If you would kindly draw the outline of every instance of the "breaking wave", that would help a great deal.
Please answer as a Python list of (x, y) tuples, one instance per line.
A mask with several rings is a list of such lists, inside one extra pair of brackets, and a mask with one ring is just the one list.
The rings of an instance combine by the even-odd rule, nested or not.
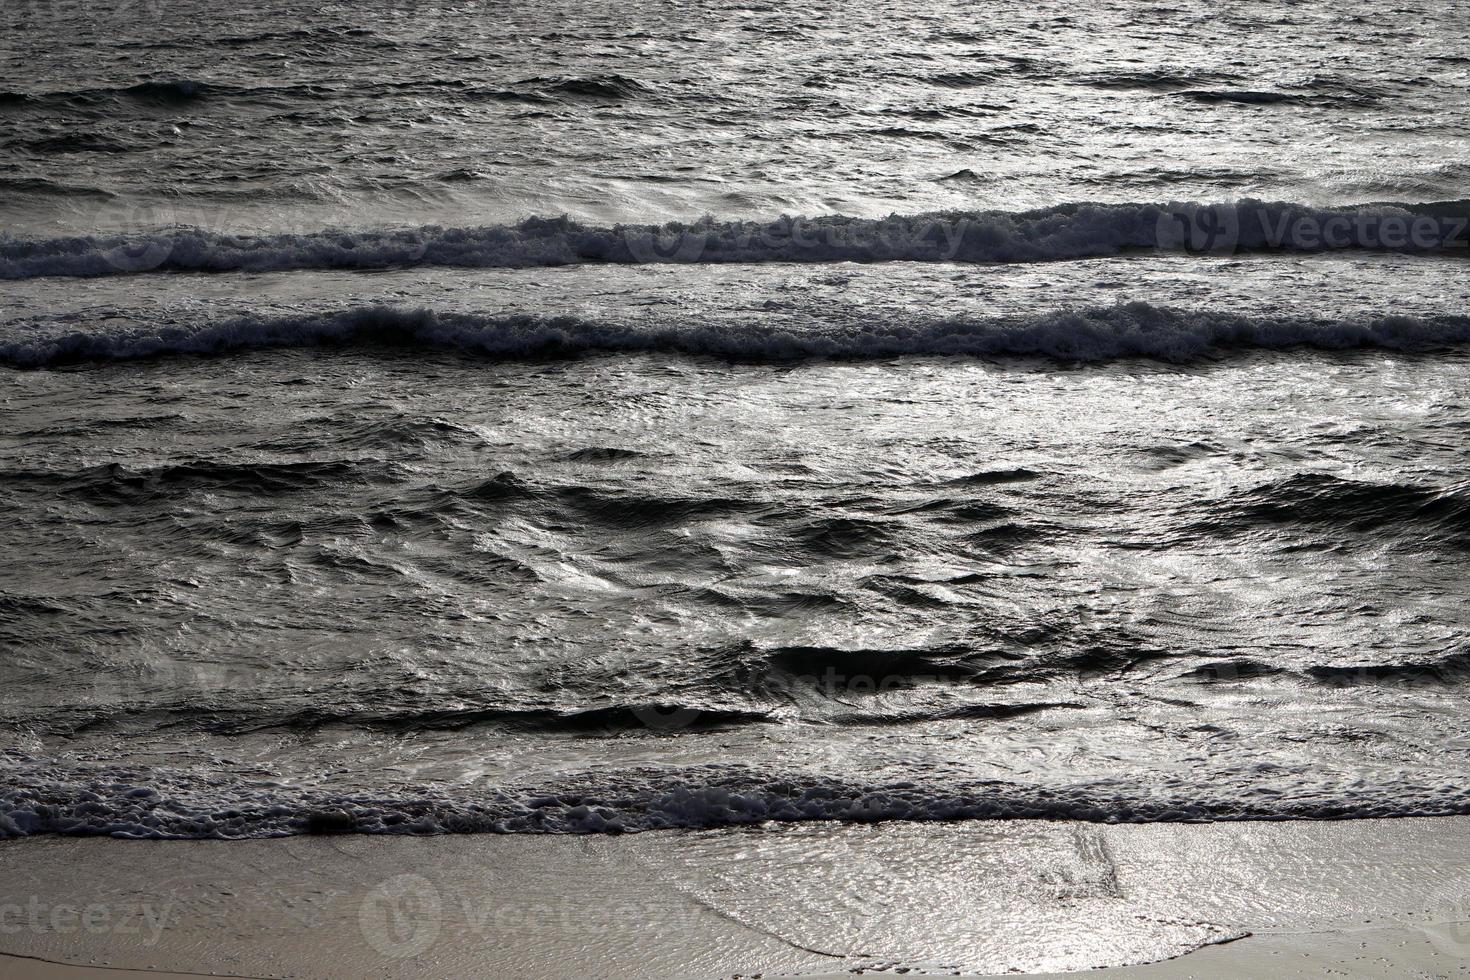
[(323, 346), (388, 347), (458, 352), (505, 359), (559, 357), (591, 353), (659, 352), (763, 362), (815, 359), (880, 359), (901, 356), (1041, 356), (1071, 362), (1143, 357), (1183, 363), (1239, 350), (1287, 348), (1429, 350), (1446, 349), (1470, 342), (1470, 316), (1388, 317), (1353, 319), (1314, 318), (1297, 315), (1247, 316), (1224, 312), (1182, 310), (1135, 302), (1116, 306), (1068, 309), (1023, 315), (963, 318), (888, 317), (796, 324), (777, 319), (733, 325), (693, 320), (606, 322), (569, 316), (488, 315), (377, 307), (274, 319), (250, 317), (193, 326), (97, 328), (63, 334), (16, 333), (0, 339), (0, 364), (16, 368), (42, 368), (90, 362), (117, 362), (171, 355), (217, 355), (246, 350)]
[(864, 785), (806, 773), (762, 773), (740, 766), (707, 766), (571, 778), (550, 786), (488, 788), (470, 797), (419, 787), (345, 793), (245, 780), (231, 787), (219, 777), (138, 767), (84, 777), (56, 772), (56, 779), (0, 793), (0, 838), (49, 833), (146, 838), (252, 838), (327, 833), (426, 835), (452, 833), (616, 833), (671, 828), (704, 828), (777, 821), (948, 821), (964, 819), (1068, 819), (1110, 823), (1215, 820), (1321, 819), (1470, 814), (1470, 799), (1462, 787), (1402, 780), (1369, 790), (1360, 783), (1282, 771), (1279, 786), (1252, 787), (1247, 772), (1219, 772), (1213, 785), (1155, 784), (1112, 778), (1089, 783), (1043, 786), (991, 781), (940, 785), (907, 781)]
[(1349, 249), (1431, 253), (1470, 248), (1470, 201), (1323, 209), (1299, 204), (1245, 200), (1230, 204), (1067, 204), (1025, 212), (946, 212), (875, 219), (834, 216), (815, 218), (785, 217), (771, 222), (702, 221), (657, 225), (588, 226), (566, 218), (534, 218), (508, 226), (362, 231), (325, 230), (296, 234), (243, 236), (190, 227), (44, 240), (0, 239), (0, 279), (19, 279), (48, 276), (97, 276), (164, 271), (275, 271), (299, 269), (371, 269), (414, 266), (513, 268), (586, 264), (821, 262), (1034, 262), (1098, 257), (1150, 250), (1222, 253), (1245, 251), (1316, 252)]

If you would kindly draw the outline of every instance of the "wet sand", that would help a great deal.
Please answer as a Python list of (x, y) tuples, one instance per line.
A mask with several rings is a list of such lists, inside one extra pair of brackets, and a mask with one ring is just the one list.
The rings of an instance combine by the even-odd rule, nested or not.
[(18, 959), (0, 960), (0, 975), (47, 977), (125, 977), (120, 971), (260, 977), (583, 976), (630, 978), (851, 976), (854, 972), (954, 975), (1051, 974), (1105, 967), (1118, 979), (1172, 977), (1470, 975), (1470, 819), (1444, 818), (1304, 823), (1103, 825), (1040, 821), (859, 825), (821, 823), (621, 836), (304, 837), (238, 842), (36, 838), (0, 844), (0, 951)]

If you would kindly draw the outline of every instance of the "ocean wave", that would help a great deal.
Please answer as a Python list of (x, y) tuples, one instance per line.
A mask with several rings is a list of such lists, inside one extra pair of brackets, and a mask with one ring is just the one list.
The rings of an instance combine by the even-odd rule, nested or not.
[(480, 87), (461, 79), (423, 78), (406, 81), (359, 82), (352, 85), (301, 83), (245, 85), (180, 78), (144, 80), (130, 84), (78, 89), (24, 90), (0, 90), (0, 105), (28, 109), (77, 109), (129, 103), (142, 106), (177, 107), (195, 103), (228, 101), (297, 100), (307, 103), (349, 97), (414, 93), (456, 93), (465, 100), (495, 100), (602, 105), (656, 94), (649, 85), (627, 76), (613, 75), (532, 77), (516, 81), (504, 88)]
[(78, 153), (120, 153), (133, 152), (146, 147), (139, 144), (130, 144), (101, 133), (73, 131), (59, 135), (50, 135), (33, 138), (14, 138), (2, 144), (6, 149), (15, 149), (29, 154), (44, 155), (60, 155)]
[(265, 713), (194, 704), (174, 709), (139, 709), (126, 705), (65, 710), (48, 720), (49, 731), (70, 735), (113, 722), (124, 716), (133, 723), (146, 719), (168, 728), (240, 737), (257, 732), (311, 732), (329, 728), (350, 727), (374, 731), (423, 733), (489, 727), (500, 729), (578, 734), (614, 734), (625, 731), (646, 734), (702, 732), (773, 721), (771, 713), (759, 709), (666, 698), (562, 708), (525, 706), (480, 706), (431, 710), (374, 708), (338, 705)]
[(251, 237), (183, 227), (106, 235), (37, 240), (0, 238), (0, 280), (53, 276), (97, 276), (162, 271), (259, 271), (309, 269), (370, 269), (416, 266), (517, 268), (585, 264), (824, 262), (1033, 262), (1087, 258), (1153, 250), (1219, 253), (1264, 251), (1314, 252), (1365, 249), (1420, 253), (1470, 249), (1470, 201), (1331, 208), (1244, 200), (1229, 204), (1066, 204), (1024, 212), (945, 212), (874, 219), (833, 216), (815, 218), (785, 217), (770, 222), (705, 220), (689, 223), (595, 227), (564, 218), (533, 218), (508, 226), (357, 231), (331, 230)]
[(1470, 343), (1470, 316), (1314, 318), (1297, 315), (1246, 316), (1225, 312), (1178, 310), (1136, 302), (1115, 306), (1057, 310), (1033, 314), (966, 318), (887, 317), (801, 324), (774, 318), (735, 324), (688, 319), (606, 322), (569, 316), (497, 315), (372, 308), (277, 318), (249, 317), (194, 326), (142, 327), (98, 327), (62, 334), (16, 331), (0, 335), (0, 365), (34, 369), (92, 362), (118, 362), (172, 355), (218, 355), (240, 351), (314, 346), (447, 351), (503, 359), (565, 357), (593, 353), (669, 353), (753, 362), (784, 362), (815, 359), (881, 359), (903, 356), (1042, 356), (1072, 363), (1138, 357), (1185, 363), (1243, 350), (1293, 348), (1342, 349), (1443, 350)]
[(856, 678), (860, 684), (876, 678), (892, 679), (919, 676), (930, 678), (969, 678), (978, 673), (978, 669), (964, 659), (972, 651), (967, 648), (943, 649), (918, 648), (914, 649), (890, 648), (868, 649), (826, 646), (785, 646), (762, 651), (763, 658), (769, 666), (789, 676), (825, 678), (834, 686), (846, 686)]
[(1210, 90), (1192, 89), (1178, 92), (1180, 98), (1201, 102), (1215, 102), (1260, 105), (1310, 101), (1312, 96), (1301, 93), (1292, 93), (1269, 90)]
[(16, 91), (0, 91), (0, 104), (23, 105), (90, 105), (114, 99), (124, 98), (142, 102), (177, 104), (199, 100), (209, 96), (244, 91), (235, 87), (218, 85), (184, 79), (145, 81), (123, 86), (103, 87), (85, 89), (26, 92)]
[(192, 773), (135, 767), (82, 774), (71, 770), (42, 770), (0, 792), (0, 838), (52, 833), (164, 839), (243, 839), (323, 833), (430, 835), (453, 833), (620, 833), (672, 828), (707, 828), (777, 821), (950, 821), (966, 819), (1064, 819), (1114, 823), (1226, 820), (1330, 819), (1470, 814), (1470, 794), (1462, 786), (1401, 778), (1372, 789), (1360, 782), (1255, 765), (1213, 774), (1216, 781), (1101, 779), (1089, 783), (1036, 785), (995, 781), (934, 784), (907, 781), (864, 785), (806, 772), (763, 773), (740, 765), (592, 773), (545, 786), (485, 788), (472, 793), (419, 786), (355, 792), (272, 783), (255, 774), (233, 781), (222, 772)]
[(1390, 686), (1420, 688), (1463, 685), (1470, 673), (1470, 653), (1456, 652), (1429, 659), (1412, 659), (1385, 663), (1319, 664), (1308, 667), (1304, 674), (1308, 679), (1336, 687), (1359, 685)]
[[(179, 78), (146, 80), (130, 84), (78, 89), (30, 90), (0, 90), (0, 110), (9, 107), (22, 110), (42, 110), (48, 112), (109, 109), (127, 106), (175, 110), (198, 103), (251, 101), (308, 102), (325, 99), (341, 94), (344, 90), (330, 86), (307, 83), (244, 85)], [(433, 86), (430, 80), (415, 85)]]
[(1046, 474), (1023, 467), (982, 471), (946, 481), (946, 485), (955, 486), (984, 486), (1009, 483), (1034, 481), (1042, 478)]
[(1216, 529), (1240, 533), (1263, 527), (1283, 527), (1297, 532), (1315, 526), (1332, 530), (1373, 531), (1398, 528), (1412, 533), (1419, 544), (1427, 538), (1450, 544), (1470, 543), (1470, 482), (1445, 487), (1400, 483), (1381, 483), (1345, 479), (1322, 473), (1306, 473), (1285, 478), (1251, 490), (1226, 505), (1220, 518), (1212, 523)]
[(1195, 88), (1205, 84), (1230, 83), (1238, 80), (1238, 76), (1225, 73), (1162, 66), (1157, 68), (1129, 70), (1122, 69), (1102, 70), (1072, 76), (1069, 80), (1092, 87), (1102, 89), (1174, 91)]
[(1334, 76), (1314, 75), (1287, 81), (1274, 89), (1245, 89), (1229, 87), (1207, 88), (1191, 86), (1175, 93), (1179, 98), (1206, 103), (1232, 103), (1246, 105), (1292, 104), (1306, 106), (1373, 106), (1390, 97), (1390, 91), (1366, 84), (1360, 80)]
[(1337, 106), (1341, 105), (1366, 106), (1374, 104), (1376, 97), (1366, 93), (1334, 93), (1310, 91), (1248, 90), (1240, 89), (1190, 89), (1174, 93), (1178, 98), (1199, 103), (1231, 104), (1257, 106), (1283, 105), (1314, 106)]
[(531, 78), (516, 83), (543, 93), (574, 99), (584, 99), (596, 101), (617, 101), (649, 94), (653, 91), (646, 84), (626, 76), (613, 74), (598, 76), (560, 76)]
[(345, 481), (365, 482), (382, 478), (392, 470), (390, 464), (330, 460), (318, 462), (261, 462), (243, 463), (201, 460), (137, 470), (116, 462), (71, 472), (55, 472), (32, 470), (0, 470), (0, 487), (12, 485), (41, 485), (56, 493), (80, 497), (97, 502), (128, 503), (156, 499), (166, 494), (197, 490), (226, 491), (257, 495), (285, 494), (310, 490)]
[[(42, 178), (10, 177), (0, 177), (0, 191), (9, 194), (19, 194), (60, 197), (111, 199), (115, 197), (112, 193), (103, 189), (94, 187), (64, 184)], [(16, 278), (5, 276), (3, 269), (5, 260), (0, 257), (0, 278)], [(3, 253), (6, 243), (4, 237), (0, 235), (0, 253)]]

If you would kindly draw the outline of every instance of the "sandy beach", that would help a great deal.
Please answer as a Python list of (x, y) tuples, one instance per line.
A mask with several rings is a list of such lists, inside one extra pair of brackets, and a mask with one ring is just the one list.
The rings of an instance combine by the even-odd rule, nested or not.
[(155, 974), (322, 978), (451, 976), (656, 978), (833, 977), (857, 973), (939, 975), (1057, 974), (1105, 967), (1118, 978), (1276, 976), (1461, 976), (1470, 971), (1470, 820), (1446, 819), (1110, 826), (1040, 821), (862, 825), (816, 824), (611, 836), (304, 837), (240, 842), (35, 838), (0, 845), (6, 892), (0, 923), (6, 976), (117, 978), (132, 970)]

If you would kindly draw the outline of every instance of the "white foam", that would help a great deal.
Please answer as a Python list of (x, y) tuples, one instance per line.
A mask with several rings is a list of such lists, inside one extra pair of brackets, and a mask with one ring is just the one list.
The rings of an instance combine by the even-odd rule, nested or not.
[(745, 767), (728, 766), (582, 777), (544, 789), (495, 787), (472, 791), (420, 786), (333, 792), (321, 785), (308, 789), (216, 774), (132, 770), (89, 774), (30, 772), (0, 796), (0, 838), (52, 833), (174, 839), (243, 839), (314, 833), (413, 834), (474, 833), (614, 833), (673, 828), (702, 828), (776, 821), (923, 821), (971, 819), (1067, 819), (1112, 823), (1432, 816), (1470, 813), (1470, 795), (1462, 785), (1403, 778), (1368, 789), (1358, 780), (1342, 782), (1310, 772), (1254, 767), (1212, 772), (1200, 779), (1134, 780), (1121, 777), (1074, 784), (1042, 785), (995, 783), (853, 785), (810, 773), (758, 773)]
[(893, 261), (1026, 262), (1109, 256), (1133, 250), (1205, 251), (1215, 254), (1259, 250), (1322, 251), (1363, 248), (1428, 253), (1470, 248), (1470, 202), (1323, 209), (1297, 204), (1244, 200), (1228, 204), (1067, 204), (1026, 212), (948, 212), (870, 219), (834, 216), (814, 218), (785, 217), (771, 222), (702, 221), (690, 224), (589, 226), (564, 218), (533, 218), (511, 226), (364, 231), (327, 230), (263, 236), (240, 236), (199, 228), (143, 229), (120, 234), (41, 240), (0, 239), (0, 279), (52, 276), (98, 276), (159, 271), (358, 269), (411, 266), (528, 267), (590, 263), (879, 262)]

